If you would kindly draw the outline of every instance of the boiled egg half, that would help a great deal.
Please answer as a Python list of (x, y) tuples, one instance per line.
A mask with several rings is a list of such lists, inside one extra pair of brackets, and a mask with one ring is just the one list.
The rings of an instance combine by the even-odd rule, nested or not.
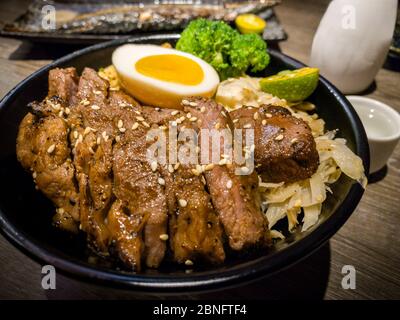
[(161, 47), (156, 45), (143, 45), (127, 44), (117, 48), (113, 53), (112, 58), (112, 62), (118, 74), (119, 79), (124, 89), (134, 97), (144, 104), (154, 106), (166, 108), (180, 108), (181, 99), (190, 96), (212, 97), (215, 93), (219, 82), (219, 78), (217, 73), (212, 66), (203, 60), (193, 55), (173, 49)]

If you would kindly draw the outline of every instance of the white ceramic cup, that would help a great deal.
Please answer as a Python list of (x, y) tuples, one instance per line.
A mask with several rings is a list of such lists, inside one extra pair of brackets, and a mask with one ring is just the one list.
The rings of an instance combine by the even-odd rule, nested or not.
[(400, 115), (396, 110), (385, 104), (376, 100), (360, 96), (347, 96), (347, 98), (353, 106), (360, 118), (366, 131), (370, 149), (370, 173), (374, 173), (384, 167), (390, 157), (400, 138)]

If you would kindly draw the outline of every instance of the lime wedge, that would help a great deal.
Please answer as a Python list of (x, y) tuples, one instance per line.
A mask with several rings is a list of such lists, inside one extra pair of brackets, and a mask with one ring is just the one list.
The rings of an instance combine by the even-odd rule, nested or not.
[(275, 75), (261, 79), (260, 82), (260, 86), (263, 91), (291, 102), (304, 100), (311, 95), (317, 86), (319, 78), (319, 68), (314, 68), (307, 67), (295, 70), (284, 70)]

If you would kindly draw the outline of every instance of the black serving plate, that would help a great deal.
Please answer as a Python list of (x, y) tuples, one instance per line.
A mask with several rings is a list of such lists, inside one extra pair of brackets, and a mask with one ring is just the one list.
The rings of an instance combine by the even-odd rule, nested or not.
[[(128, 28), (129, 31), (118, 30), (114, 23), (107, 26), (103, 26), (101, 31), (86, 32), (82, 33), (67, 29), (45, 30), (42, 26), (42, 20), (43, 16), (42, 9), (44, 5), (52, 4), (56, 10), (71, 10), (80, 14), (85, 14), (99, 10), (102, 8), (107, 8), (124, 4), (131, 4), (141, 2), (145, 5), (153, 4), (156, 1), (150, 0), (113, 1), (105, 0), (100, 1), (86, 0), (76, 0), (69, 2), (58, 0), (49, 3), (43, 0), (35, 0), (23, 15), (19, 17), (13, 22), (0, 27), (0, 36), (8, 37), (40, 43), (54, 43), (88, 45), (119, 39), (126, 39), (138, 34), (150, 36), (162, 34), (166, 36), (170, 36), (183, 30), (189, 22), (198, 16), (195, 15), (189, 19), (176, 17), (174, 22), (167, 18), (166, 21), (155, 21), (151, 23)], [(244, 3), (242, 9), (238, 9), (239, 12), (253, 12), (267, 21), (267, 26), (262, 35), (263, 39), (269, 42), (277, 43), (287, 39), (287, 34), (278, 19), (272, 6), (277, 4), (281, 1), (270, 0), (259, 4), (259, 7), (254, 3), (254, 10), (248, 9)], [(212, 4), (224, 1), (212, 0), (201, 0), (202, 5)], [(225, 22), (234, 24), (231, 18)], [(134, 23), (128, 20), (126, 23)]]
[[(210, 268), (200, 267), (188, 274), (178, 266), (165, 264), (158, 270), (148, 270), (140, 274), (119, 270), (105, 264), (94, 263), (88, 257), (84, 237), (72, 237), (51, 226), (51, 218), (54, 212), (54, 207), (41, 193), (36, 191), (30, 175), (24, 171), (16, 159), (15, 143), (19, 123), (27, 112), (26, 104), (35, 99), (40, 100), (46, 96), (48, 71), (52, 68), (74, 66), (80, 72), (85, 67), (99, 68), (110, 64), (113, 50), (128, 40), (117, 40), (88, 47), (59, 59), (35, 72), (9, 92), (0, 103), (0, 226), (2, 231), (11, 242), (26, 253), (40, 262), (53, 265), (60, 271), (83, 279), (96, 281), (116, 286), (129, 286), (132, 290), (171, 293), (216, 289), (220, 289), (274, 273), (304, 258), (325, 243), (343, 224), (359, 203), (364, 189), (343, 175), (333, 187), (334, 192), (323, 205), (323, 211), (317, 224), (307, 232), (302, 233), (298, 230), (276, 245), (272, 250), (251, 255), (230, 257), (224, 265)], [(339, 136), (347, 139), (349, 147), (361, 157), (365, 168), (369, 167), (369, 151), (364, 129), (352, 106), (340, 92), (324, 78), (320, 77), (319, 86), (309, 100), (317, 105), (317, 112), (326, 122), (327, 129), (339, 129)], [(272, 74), (281, 70), (303, 67), (301, 63), (281, 53), (271, 50), (271, 62), (264, 74)], [(178, 38), (159, 35), (131, 38), (127, 42), (160, 44), (166, 41), (174, 42)]]

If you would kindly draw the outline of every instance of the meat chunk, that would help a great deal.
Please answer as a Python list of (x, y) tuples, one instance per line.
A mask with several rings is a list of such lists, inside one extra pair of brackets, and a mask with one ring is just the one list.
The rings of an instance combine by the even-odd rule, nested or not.
[(319, 162), (319, 158), (315, 142), (309, 127), (304, 121), (295, 117), (286, 109), (282, 107), (264, 105), (259, 108), (245, 107), (235, 110), (230, 113), (231, 117), (235, 119), (235, 127), (243, 129), (245, 127), (254, 128), (255, 144), (255, 148), (254, 157), (257, 170), (262, 176), (264, 181), (279, 182), (291, 182), (309, 178), (317, 170)]
[[(47, 117), (40, 117), (29, 112), (20, 124), (17, 140), (17, 157), (24, 168), (31, 171), (37, 186), (49, 199), (51, 199), (57, 208), (57, 213), (54, 217), (55, 224), (68, 231), (77, 232), (77, 227), (79, 219), (79, 201), (75, 178), (75, 171), (70, 156), (71, 151), (68, 142), (68, 127), (65, 121), (61, 118), (55, 115), (50, 115)], [(47, 107), (43, 105), (43, 110)], [(39, 104), (35, 105), (38, 109)]]
[[(246, 247), (258, 244), (265, 245), (268, 241), (268, 224), (266, 218), (261, 212), (260, 207), (258, 189), (258, 180), (257, 176), (254, 172), (248, 175), (237, 175), (235, 170), (239, 167), (233, 162), (229, 165), (215, 165), (212, 169), (205, 172), (206, 181), (210, 192), (212, 201), (227, 234), (228, 235), (230, 247), (235, 250), (240, 250)], [(182, 102), (185, 111), (189, 112), (199, 120), (199, 128), (204, 129), (221, 131), (221, 128), (231, 128), (232, 124), (230, 117), (224, 112), (223, 107), (212, 100), (201, 98), (190, 98)], [(226, 142), (221, 139), (220, 144), (221, 151)], [(209, 141), (210, 151), (212, 155), (212, 141)], [(200, 136), (202, 140), (202, 132)]]

